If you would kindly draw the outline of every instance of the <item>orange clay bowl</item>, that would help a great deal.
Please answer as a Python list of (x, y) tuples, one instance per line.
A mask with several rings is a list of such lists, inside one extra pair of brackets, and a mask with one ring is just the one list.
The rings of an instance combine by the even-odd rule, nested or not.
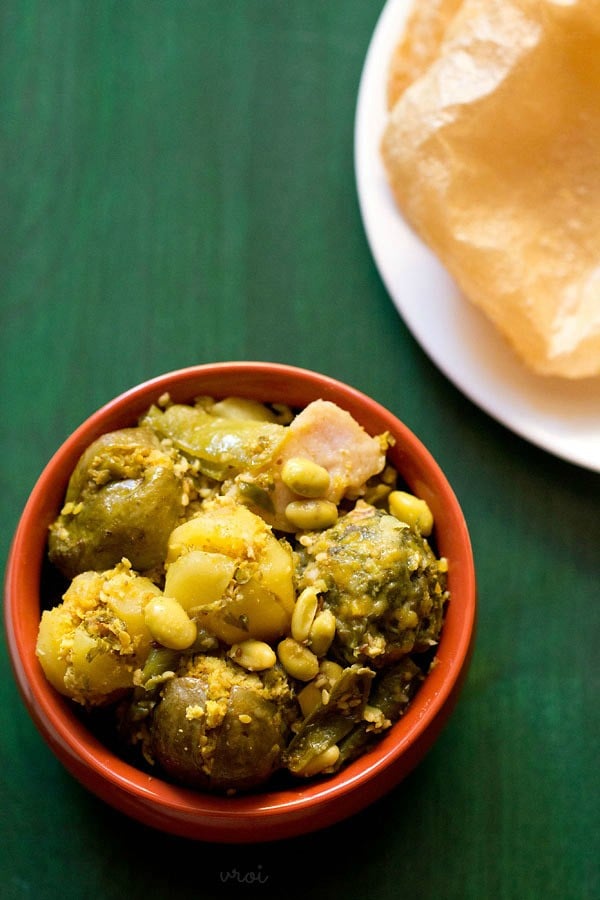
[[(58, 449), (35, 484), (18, 524), (9, 555), (5, 587), (5, 626), (12, 667), (21, 696), (39, 732), (66, 769), (85, 787), (119, 811), (143, 823), (169, 833), (211, 842), (246, 843), (288, 838), (329, 826), (363, 809), (399, 783), (415, 767), (435, 741), (453, 709), (466, 673), (472, 649), (476, 615), (476, 584), (470, 538), (458, 500), (436, 461), (413, 433), (388, 410), (355, 389), (319, 373), (283, 365), (260, 362), (227, 362), (196, 366), (165, 374), (125, 392), (90, 416)], [(348, 410), (371, 435), (389, 431), (397, 441), (388, 455), (411, 491), (426, 500), (434, 514), (436, 552), (449, 560), (448, 585), (450, 596), (435, 666), (428, 675), (402, 718), (366, 753), (335, 774), (285, 788), (226, 798), (174, 785), (135, 768), (111, 752), (82, 723), (73, 706), (47, 683), (34, 652), (41, 611), (41, 584), (48, 526), (59, 512), (70, 475), (81, 453), (98, 436), (113, 429), (136, 424), (138, 417), (167, 390), (175, 402), (192, 401), (198, 394), (219, 397), (234, 395), (301, 407), (318, 398), (329, 400)]]

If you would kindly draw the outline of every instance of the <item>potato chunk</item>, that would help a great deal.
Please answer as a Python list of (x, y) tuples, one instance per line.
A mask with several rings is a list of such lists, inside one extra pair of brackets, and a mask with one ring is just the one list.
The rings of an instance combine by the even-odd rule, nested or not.
[(47, 678), (59, 692), (84, 705), (100, 705), (113, 700), (118, 692), (133, 687), (135, 670), (143, 664), (150, 648), (151, 636), (145, 624), (143, 610), (148, 600), (160, 594), (159, 589), (148, 579), (134, 573), (126, 560), (112, 570), (103, 573), (85, 572), (74, 578), (60, 605), (43, 612), (38, 633), (36, 653)]
[(232, 644), (250, 638), (266, 641), (275, 640), (288, 630), (294, 606), (293, 565), (291, 547), (274, 536), (270, 527), (261, 517), (225, 496), (204, 504), (203, 512), (176, 528), (169, 537), (165, 592), (179, 601), (196, 619), (200, 627), (227, 643)]

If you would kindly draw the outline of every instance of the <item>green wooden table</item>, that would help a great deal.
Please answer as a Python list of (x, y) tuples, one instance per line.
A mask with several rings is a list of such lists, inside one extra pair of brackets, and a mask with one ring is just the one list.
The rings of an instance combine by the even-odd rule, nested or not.
[(591, 900), (599, 897), (598, 739), (600, 483), (597, 473), (564, 461), (526, 442), (475, 406), (443, 376), (411, 336), (382, 284), (367, 244), (358, 206), (353, 165), (353, 126), (358, 86), (367, 47), (383, 4), (376, 0), (6, 0), (2, 5), (1, 79), (3, 176), (0, 335), (3, 563), (23, 504), (43, 465), (71, 430), (99, 405), (139, 381), (189, 364), (228, 359), (268, 359), (320, 370), (365, 391), (398, 414), (434, 452), (462, 503), (473, 539), (479, 582), (479, 628), (473, 664), (457, 710), (436, 746), (413, 774), (388, 796), (352, 819), (313, 835), (282, 842), (237, 847), (199, 844), (156, 833), (126, 819), (91, 796), (64, 771), (36, 732), (20, 700), (4, 653), (0, 661), (0, 895), (7, 900), (30, 898), (264, 897), (435, 898), (466, 900)]

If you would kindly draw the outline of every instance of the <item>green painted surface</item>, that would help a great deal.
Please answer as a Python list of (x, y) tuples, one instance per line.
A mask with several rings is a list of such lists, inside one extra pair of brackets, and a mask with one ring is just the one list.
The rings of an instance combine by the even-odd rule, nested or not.
[(23, 505), (42, 467), (67, 434), (100, 404), (143, 379), (187, 364), (228, 359), (265, 359), (315, 368), (355, 385), (398, 413), (438, 457), (464, 508), (474, 543), (480, 594), (479, 630), (473, 664), (456, 713), (427, 759), (400, 787), (360, 815), (321, 833), (280, 843), (241, 847), (196, 844), (150, 831), (113, 812), (73, 781), (39, 738), (18, 696), (5, 654), (0, 661), (0, 895), (7, 900), (235, 896), (451, 900), (595, 900), (599, 895), (598, 755), (600, 485), (597, 475), (559, 460), (517, 438), (466, 400), (427, 359), (399, 318), (376, 272), (359, 218), (353, 167), (353, 128), (357, 89), (366, 49), (383, 3), (363, 0), (45, 0), (9, 0), (1, 5), (2, 266), (0, 288), (0, 381), (4, 403), (1, 432), (2, 562)]

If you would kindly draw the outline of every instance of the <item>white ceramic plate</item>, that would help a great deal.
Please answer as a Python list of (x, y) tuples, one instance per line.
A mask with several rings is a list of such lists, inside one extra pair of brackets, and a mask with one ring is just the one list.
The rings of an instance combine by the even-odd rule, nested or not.
[(385, 95), (388, 66), (392, 52), (402, 32), (412, 0), (388, 0), (377, 23), (364, 64), (358, 95), (355, 126), (355, 165), (359, 202), (366, 234), (377, 267), (394, 304), (416, 340), (448, 379), (478, 406), (519, 435), (555, 455), (578, 465), (600, 472), (600, 378), (572, 381), (534, 375), (522, 365), (485, 317), (462, 296), (447, 272), (404, 222), (389, 190), (379, 153), (379, 146), (386, 119)]

